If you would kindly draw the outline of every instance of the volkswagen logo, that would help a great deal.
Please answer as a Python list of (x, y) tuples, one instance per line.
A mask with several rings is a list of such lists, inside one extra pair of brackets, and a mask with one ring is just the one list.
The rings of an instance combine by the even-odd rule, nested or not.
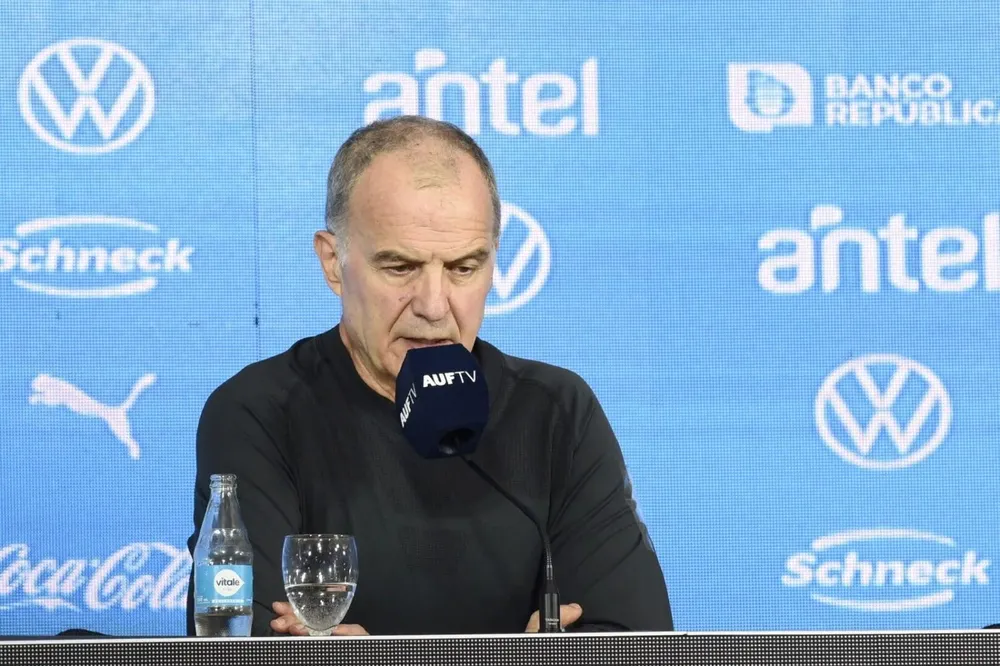
[(548, 239), (540, 224), (527, 212), (515, 205), (504, 202), (502, 206), (500, 247), (504, 252), (504, 259), (508, 257), (507, 250), (514, 244), (513, 258), (502, 263), (499, 254), (494, 268), (493, 285), (485, 310), (485, 315), (496, 315), (513, 311), (530, 301), (545, 284), (551, 266), (551, 253)]
[(824, 381), (817, 394), (815, 402), (815, 420), (818, 431), (824, 442), (843, 459), (862, 468), (874, 470), (893, 470), (913, 465), (930, 455), (940, 444), (948, 433), (952, 415), (950, 398), (939, 378), (924, 365), (900, 356), (889, 354), (876, 354), (853, 359), (835, 369)]
[(154, 88), (152, 78), (143, 63), (131, 52), (116, 44), (102, 40), (81, 38), (64, 41), (48, 46), (36, 55), (25, 69), (19, 82), (18, 99), (22, 117), (37, 136), (53, 147), (75, 154), (98, 154), (113, 151), (133, 141), (147, 126), (154, 112)]

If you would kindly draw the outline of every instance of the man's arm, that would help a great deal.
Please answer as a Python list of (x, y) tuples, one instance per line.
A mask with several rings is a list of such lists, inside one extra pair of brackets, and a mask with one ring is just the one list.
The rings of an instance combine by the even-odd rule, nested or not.
[[(254, 614), (252, 635), (273, 635), (268, 623), (274, 615), (270, 603), (286, 599), (280, 567), (284, 535), (300, 532), (301, 521), (298, 496), (290, 466), (284, 455), (285, 417), (281, 406), (268, 396), (245, 396), (233, 383), (227, 383), (211, 395), (202, 411), (197, 434), (197, 465), (194, 508), (194, 532), (188, 541), (189, 551), (193, 552), (210, 496), (210, 475), (229, 473), (237, 476), (237, 495), (241, 512), (254, 553), (253, 572)], [(194, 590), (192, 577), (187, 600), (187, 633), (194, 636), (193, 601)]]
[(637, 516), (621, 451), (607, 418), (589, 389), (589, 404), (585, 404), (583, 418), (579, 420), (578, 441), (572, 454), (568, 479), (559, 495), (553, 498), (553, 512), (549, 526), (552, 541), (555, 573), (562, 603), (576, 602), (583, 607), (583, 618), (570, 630), (581, 631), (671, 631), (673, 624), (668, 597), (661, 569), (645, 528)]

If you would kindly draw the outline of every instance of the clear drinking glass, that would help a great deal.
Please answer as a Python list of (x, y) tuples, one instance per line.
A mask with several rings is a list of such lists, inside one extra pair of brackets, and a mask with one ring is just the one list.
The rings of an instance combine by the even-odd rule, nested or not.
[(282, 571), (286, 595), (298, 619), (308, 630), (311, 635), (321, 636), (330, 635), (346, 614), (353, 599), (358, 577), (358, 561), (354, 537), (350, 535), (326, 534), (287, 535), (284, 540), (282, 556)]

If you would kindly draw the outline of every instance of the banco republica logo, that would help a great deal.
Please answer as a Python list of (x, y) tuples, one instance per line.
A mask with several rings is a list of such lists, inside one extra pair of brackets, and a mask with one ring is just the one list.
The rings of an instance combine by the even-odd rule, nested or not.
[(811, 125), (813, 121), (813, 96), (812, 83), (809, 73), (799, 65), (791, 63), (729, 63), (728, 70), (729, 117), (735, 126), (747, 132), (770, 132), (775, 126), (788, 125)]
[(41, 218), (22, 223), (15, 228), (13, 239), (0, 237), (0, 276), (11, 275), (13, 284), (26, 291), (47, 296), (76, 299), (117, 298), (148, 293), (158, 286), (161, 276), (190, 273), (193, 247), (186, 245), (178, 238), (161, 239), (159, 229), (154, 225), (132, 219), (98, 215), (79, 215)]
[(98, 154), (113, 151), (133, 141), (147, 126), (153, 114), (155, 102), (153, 80), (146, 67), (134, 54), (118, 44), (98, 39), (80, 38), (63, 41), (46, 47), (33, 58), (24, 70), (19, 83), (18, 98), (21, 113), (26, 123), (39, 138), (57, 149), (76, 154)]
[(857, 71), (824, 72), (808, 71), (796, 63), (730, 63), (728, 71), (729, 113), (734, 126), (748, 132), (768, 132), (778, 125), (813, 125), (815, 115), (817, 129), (863, 128), (867, 129), (943, 127), (954, 128), (987, 128), (1000, 124), (1000, 104), (988, 78), (958, 76), (923, 62), (921, 68), (902, 68), (892, 71), (861, 72)]
[(990, 584), (988, 570), (992, 562), (973, 549), (961, 549), (953, 538), (910, 528), (875, 528), (843, 531), (813, 539), (809, 549), (794, 553), (787, 558), (781, 581), (784, 587), (808, 590), (812, 600), (825, 605), (856, 611), (888, 613), (921, 610), (947, 604), (955, 598), (956, 591), (971, 592)]
[(502, 314), (518, 309), (532, 299), (545, 284), (551, 265), (551, 252), (548, 239), (540, 224), (529, 214), (518, 206), (504, 202), (502, 206), (500, 250), (494, 267), (493, 284), (485, 310), (486, 315)]
[(951, 400), (941, 380), (927, 367), (915, 361), (894, 354), (874, 354), (853, 359), (836, 368), (823, 382), (816, 396), (814, 410), (816, 426), (823, 441), (842, 459), (862, 468), (881, 471), (904, 468), (923, 460), (939, 446), (948, 433), (952, 416)]

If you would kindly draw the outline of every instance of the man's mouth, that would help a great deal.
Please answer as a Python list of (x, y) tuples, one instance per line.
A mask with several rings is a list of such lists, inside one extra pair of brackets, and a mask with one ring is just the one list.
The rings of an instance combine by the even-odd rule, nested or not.
[(409, 347), (424, 347), (454, 344), (452, 340), (447, 338), (420, 338), (404, 337), (403, 340)]

